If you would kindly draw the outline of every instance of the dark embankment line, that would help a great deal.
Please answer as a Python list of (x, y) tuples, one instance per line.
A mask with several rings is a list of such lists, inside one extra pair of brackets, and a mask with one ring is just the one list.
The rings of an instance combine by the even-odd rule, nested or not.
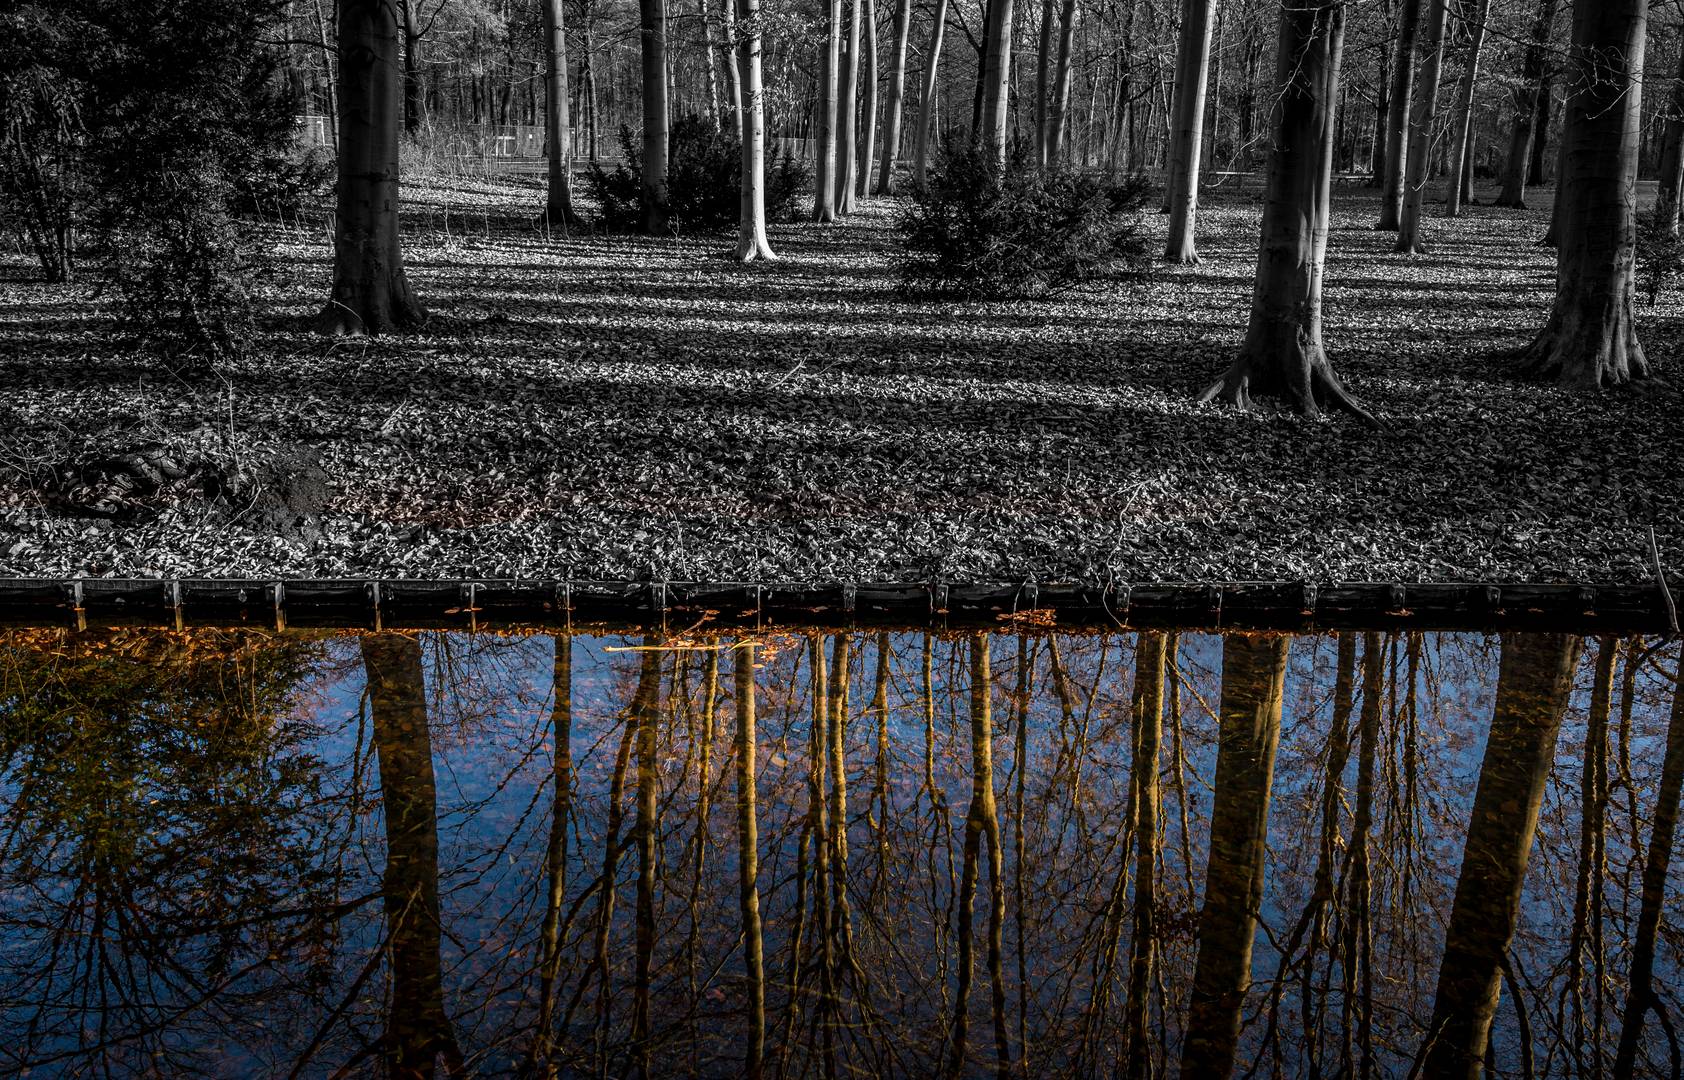
[(1085, 629), (1150, 628), (1295, 630), (1401, 627), (1446, 630), (1563, 630), (1587, 634), (1674, 631), (1668, 594), (1661, 584), (1625, 585), (1243, 582), (1222, 584), (1033, 582), (1013, 583), (721, 583), (516, 580), (445, 581), (130, 579), (0, 579), (0, 626), (225, 626), (393, 629), (505, 627), (565, 628), (663, 627), (670, 631), (788, 626), (965, 629)]

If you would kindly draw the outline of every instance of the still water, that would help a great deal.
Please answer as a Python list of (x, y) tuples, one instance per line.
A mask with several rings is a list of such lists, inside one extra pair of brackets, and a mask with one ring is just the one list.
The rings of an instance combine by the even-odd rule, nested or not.
[(742, 638), (34, 630), (0, 635), (0, 1072), (36, 1076), (1292, 1076), (1678, 1076), (1684, 857), (1670, 859), (1684, 753), (1676, 644), (1529, 634), (761, 634)]

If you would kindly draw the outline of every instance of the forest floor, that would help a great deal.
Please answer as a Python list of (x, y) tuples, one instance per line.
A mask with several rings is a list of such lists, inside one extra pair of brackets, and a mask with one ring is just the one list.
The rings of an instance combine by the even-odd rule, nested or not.
[[(321, 229), (258, 225), (276, 260), (262, 332), (248, 359), (210, 374), (178, 375), (110, 343), (113, 299), (86, 285), (42, 285), (16, 254), (0, 264), (0, 576), (551, 576), (685, 580), (1422, 580), (1643, 581), (1651, 578), (1647, 526), (1655, 523), (1668, 567), (1684, 565), (1684, 297), (1640, 308), (1641, 332), (1661, 381), (1588, 396), (1517, 381), (1503, 352), (1523, 345), (1544, 320), (1553, 292), (1554, 253), (1533, 245), (1547, 223), (1547, 195), (1529, 212), (1474, 206), (1461, 221), (1428, 220), (1429, 256), (1393, 256), (1368, 190), (1339, 188), (1326, 282), (1326, 342), (1335, 366), (1384, 427), (1193, 404), (1194, 395), (1229, 364), (1245, 329), (1260, 209), (1254, 194), (1211, 192), (1199, 222), (1203, 263), (1040, 303), (909, 303), (892, 289), (893, 202), (875, 199), (843, 226), (774, 225), (781, 263), (740, 267), (728, 261), (729, 238), (547, 238), (521, 225), (539, 203), (535, 180), (410, 184), (405, 244), (410, 280), (432, 315), (424, 333), (381, 340), (323, 340), (307, 330), (329, 282), (330, 246)], [(155, 466), (154, 481), (100, 496), (117, 456), (137, 451)]]

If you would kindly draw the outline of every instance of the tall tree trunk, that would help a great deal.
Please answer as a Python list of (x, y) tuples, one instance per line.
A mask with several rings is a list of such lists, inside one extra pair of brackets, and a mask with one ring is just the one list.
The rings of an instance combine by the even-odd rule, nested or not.
[[(765, 992), (762, 931), (758, 887), (758, 836), (755, 750), (756, 743), (755, 686), (754, 679), (755, 645), (739, 640), (733, 673), (737, 715), (736, 736), (736, 805), (737, 811), (739, 902), (742, 929), (748, 1035), (745, 1039), (743, 1077), (747, 1080), (759, 1080), (763, 1072), (765, 1029)], [(738, 0), (739, 12), (751, 5), (758, 7), (758, 0)], [(741, 21), (755, 32), (758, 39), (757, 24)]]
[(1068, 104), (1071, 80), (1075, 26), (1077, 14), (1077, 0), (1063, 0), (1060, 16), (1057, 59), (1052, 94), (1048, 109), (1048, 124), (1046, 163), (1055, 168), (1062, 162), (1068, 122)]
[(1176, 64), (1173, 139), (1165, 200), (1171, 217), (1163, 259), (1176, 264), (1192, 264), (1198, 262), (1194, 239), (1212, 29), (1212, 0), (1183, 0), (1183, 17)]
[(419, 136), (421, 127), (423, 108), (423, 90), (420, 69), (420, 55), (422, 32), (418, 24), (416, 8), (417, 0), (399, 0), (404, 46), (403, 89), (404, 131), (412, 137)]
[[(1197, 958), (1180, 1067), (1181, 1076), (1227, 1077), (1233, 1071), (1245, 995), (1249, 986), (1253, 940), (1263, 893), (1267, 821), (1290, 641), (1286, 635), (1224, 634), (1219, 746), (1203, 906), (1199, 921)], [(1291, 8), (1283, 9), (1283, 19), (1294, 18)]]
[(1469, 32), (1468, 48), (1456, 102), (1455, 129), (1450, 147), (1449, 180), (1446, 197), (1446, 217), (1459, 216), (1468, 184), (1473, 152), (1473, 102), (1489, 10), (1490, 0), (1477, 0)]
[(1323, 405), (1343, 409), (1371, 422), (1371, 416), (1347, 393), (1328, 360), (1322, 342), (1321, 297), (1331, 198), (1331, 169), (1336, 123), (1336, 96), (1344, 33), (1344, 0), (1314, 0), (1282, 7), (1272, 125), (1275, 136), (1270, 154), (1261, 239), (1248, 332), (1240, 353), (1224, 377), (1203, 392), (1200, 401), (1217, 399), (1249, 408), (1254, 397), (1281, 397), (1306, 415), (1318, 415)]
[(1395, 252), (1406, 254), (1424, 254), (1420, 233), (1433, 150), (1433, 128), (1436, 117), (1443, 53), (1443, 41), (1448, 15), (1448, 0), (1427, 0), (1429, 5), (1422, 44), (1423, 59), (1410, 120), (1409, 146), (1403, 206)]
[[(1385, 182), (1389, 133), (1388, 118), (1390, 110), (1390, 95), (1393, 57), (1384, 47), (1378, 50), (1379, 68), (1375, 85), (1374, 120), (1374, 133), (1370, 148), (1369, 175), (1364, 185), (1371, 188), (1382, 188)], [(1241, 143), (1247, 142), (1249, 135), (1248, 126), (1249, 100), (1246, 111), (1241, 117)], [(1382, 4), (1382, 17), (1389, 19), (1392, 3), (1388, 0)], [(1248, 88), (1256, 82), (1252, 72), (1248, 69), (1247, 84)], [(1248, 31), (1248, 43), (1255, 33), (1255, 29)], [(1252, 92), (1247, 88), (1248, 98)]]
[(639, 0), (642, 89), (642, 112), (641, 185), (640, 196), (643, 232), (650, 235), (665, 235), (671, 231), (668, 192), (669, 113), (668, 106), (668, 67), (665, 0)]
[(1159, 763), (1165, 675), (1165, 636), (1157, 631), (1139, 635), (1133, 707), (1134, 734), (1130, 789), (1134, 794), (1133, 814), (1136, 842), (1134, 913), (1128, 989), (1124, 1015), (1127, 1039), (1122, 1074), (1128, 1080), (1140, 1080), (1151, 1075), (1152, 1040), (1148, 1033), (1149, 996), (1156, 977), (1156, 871), (1161, 845), (1160, 822)]
[(759, 0), (735, 0), (737, 16), (735, 30), (737, 56), (742, 92), (742, 154), (739, 237), (734, 257), (744, 263), (757, 259), (775, 261), (777, 257), (770, 246), (766, 231), (765, 190), (765, 122), (761, 59), (762, 37)]
[(1009, 94), (1012, 63), (1014, 0), (988, 0), (982, 86), (983, 94), (980, 136), (993, 153), (996, 163), (1003, 166), (1009, 146), (1008, 122)]
[(724, 126), (721, 115), (717, 53), (718, 45), (717, 34), (709, 0), (697, 0), (697, 13), (702, 24), (704, 40), (703, 49), (706, 64), (707, 106), (707, 119), (713, 130), (718, 131)]
[(1549, 179), (1550, 158), (1547, 152), (1550, 123), (1554, 108), (1554, 66), (1546, 66), (1540, 80), (1532, 124), (1533, 136), (1527, 171), (1527, 186), (1540, 186), (1546, 184)]
[(331, 54), (328, 31), (321, 0), (314, 0), (314, 8), (318, 40), (326, 70), (324, 79), (327, 108), (327, 125), (331, 143), (337, 155), (339, 144), (339, 129), (338, 80), (335, 75), (332, 63), (328, 58)]
[(1677, 236), (1680, 217), (1680, 194), (1684, 184), (1684, 49), (1681, 49), (1678, 69), (1668, 99), (1663, 133), (1659, 180), (1654, 212), (1662, 227), (1670, 235)]
[(937, 90), (938, 63), (942, 47), (949, 0), (936, 0), (931, 22), (930, 41), (927, 49), (921, 89), (918, 124), (914, 142), (913, 187), (921, 192), (925, 187), (930, 154), (929, 149), (935, 117), (934, 108)]
[(1042, 0), (1036, 64), (1036, 88), (1033, 147), (1036, 164), (1044, 169), (1048, 163), (1048, 134), (1049, 96), (1051, 89), (1052, 52), (1054, 36), (1055, 0)]
[(338, 170), (333, 281), (328, 303), (317, 318), (317, 329), (326, 334), (372, 335), (419, 326), (427, 316), (406, 282), (399, 242), (399, 30), (394, 7), (383, 0), (340, 0), (338, 26), (339, 71)]
[[(744, 137), (744, 85), (740, 65), (737, 58), (738, 48), (734, 0), (720, 0), (721, 20), (723, 28), (723, 51), (725, 62), (725, 129), (740, 139)], [(704, 0), (705, 4), (713, 0)]]
[(1544, 137), (1534, 123), (1549, 56), (1549, 43), (1559, 0), (1540, 0), (1524, 56), (1520, 82), (1514, 97), (1514, 121), (1502, 179), (1502, 187), (1494, 205), (1525, 209), (1524, 197), (1532, 148), (1535, 140)]
[(1392, 62), (1392, 79), (1389, 96), (1385, 169), (1380, 218), (1375, 227), (1383, 232), (1399, 229), (1404, 198), (1406, 160), (1409, 152), (1410, 122), (1415, 73), (1414, 56), (1423, 3), (1432, 0), (1402, 0), (1399, 29)]
[(367, 682), (381, 788), (387, 850), (383, 889), (391, 970), (390, 1003), (384, 1049), (389, 1076), (406, 1080), (433, 1076), (440, 1055), (450, 1076), (466, 1075), (462, 1055), (443, 1003), (436, 793), (420, 644), (415, 637), (394, 633), (364, 635), (360, 641)]
[(869, 195), (876, 139), (877, 91), (878, 78), (876, 13), (873, 0), (859, 0), (862, 6), (863, 38), (863, 79), (864, 93), (857, 125), (857, 148), (858, 160), (855, 193), (856, 199)]
[(822, 61), (817, 109), (815, 167), (815, 201), (812, 217), (814, 221), (833, 222), (837, 219), (836, 211), (839, 176), (837, 114), (839, 101), (843, 0), (827, 0), (827, 37)]
[(1548, 323), (1523, 353), (1523, 366), (1531, 375), (1581, 389), (1594, 389), (1648, 377), (1650, 373), (1633, 318), (1636, 180), (1642, 67), (1646, 43), (1647, 0), (1606, 0), (1598, 4), (1575, 4), (1563, 144), (1563, 167), (1558, 190), (1557, 293)]
[(886, 196), (894, 193), (894, 171), (897, 163), (902, 131), (906, 74), (906, 62), (911, 26), (911, 0), (895, 0), (893, 23), (894, 41), (884, 119), (884, 139), (876, 191)]
[(838, 144), (836, 181), (834, 195), (837, 218), (846, 217), (854, 208), (854, 177), (858, 148), (857, 103), (861, 39), (860, 10), (863, 0), (844, 0), (847, 16), (847, 38), (845, 42), (845, 56), (841, 58), (839, 92), (835, 122)]
[(572, 130), (562, 0), (542, 0), (545, 46), (545, 125), (547, 172), (547, 193), (544, 220), (553, 227), (559, 227), (565, 236), (567, 227), (577, 221), (571, 202)]
[(1667, 899), (1667, 881), (1684, 784), (1684, 651), (1680, 654), (1651, 833), (1641, 877), (1639, 916), (1631, 950), (1631, 965), (1613, 1076), (1626, 1077), (1633, 1076), (1646, 1012), (1662, 1007), (1655, 989), (1653, 977), (1659, 927)]
[(1570, 695), (1580, 649), (1580, 639), (1568, 634), (1504, 634), (1494, 709), (1443, 951), (1432, 1019), (1424, 1049), (1425, 1076), (1477, 1078), (1482, 1075), (1492, 1021), (1497, 1007), (1503, 962), (1516, 925), (1527, 864), (1559, 728)]

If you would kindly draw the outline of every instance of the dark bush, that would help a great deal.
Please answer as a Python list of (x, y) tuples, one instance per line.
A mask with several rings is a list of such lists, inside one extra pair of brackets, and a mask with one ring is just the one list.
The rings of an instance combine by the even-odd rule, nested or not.
[[(191, 365), (237, 352), (251, 323), (249, 278), (256, 262), (235, 236), (234, 217), (243, 210), (285, 208), (323, 180), (322, 163), (304, 158), (295, 150), (296, 81), (284, 77), (284, 4), (277, 0), (176, 0), (166, 5), (133, 0), (31, 0), (10, 6), (0, 27), (20, 49), (0, 48), (0, 109), (10, 126), (5, 157), (49, 161), (52, 167), (7, 171), (7, 216), (31, 199), (57, 198), (58, 222), (40, 212), (26, 229), (52, 277), (40, 239), (81, 229), (97, 235), (120, 299), (120, 318), (129, 339)], [(69, 270), (69, 250), (58, 261)]]
[(1637, 283), (1646, 294), (1650, 307), (1656, 303), (1661, 292), (1684, 274), (1684, 238), (1676, 227), (1664, 221), (1652, 211), (1637, 216), (1636, 261)]
[(916, 296), (973, 299), (1045, 297), (1144, 264), (1146, 249), (1141, 212), (1150, 186), (1144, 177), (1129, 177), (1120, 182), (1079, 172), (1037, 169), (1018, 153), (1002, 168), (990, 151), (959, 142), (963, 148), (942, 155), (929, 174), (926, 189), (915, 192), (897, 222), (905, 246), (897, 262), (904, 292)]
[[(687, 115), (669, 128), (668, 199), (669, 215), (675, 230), (700, 232), (722, 230), (737, 224), (740, 213), (741, 144), (733, 134), (717, 129), (699, 116)], [(593, 163), (587, 179), (598, 202), (603, 225), (612, 232), (636, 231), (641, 225), (641, 140), (624, 124), (618, 132), (624, 160), (610, 173)], [(768, 162), (766, 177), (766, 211), (769, 220), (786, 219), (794, 214), (797, 197), (812, 181), (807, 167), (787, 153), (780, 162)]]

